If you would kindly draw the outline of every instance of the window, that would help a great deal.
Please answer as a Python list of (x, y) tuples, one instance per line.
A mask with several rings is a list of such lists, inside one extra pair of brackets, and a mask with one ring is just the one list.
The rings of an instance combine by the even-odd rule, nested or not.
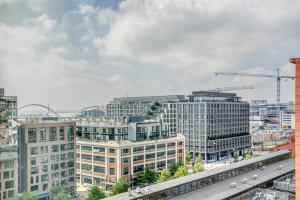
[(46, 128), (40, 128), (40, 142), (45, 142), (46, 140)]
[(36, 165), (36, 157), (32, 157), (30, 160), (31, 165)]
[(42, 168), (42, 173), (47, 173), (48, 171), (48, 165), (43, 165)]
[(83, 146), (82, 145), (81, 150), (89, 151), (92, 151), (92, 147), (90, 146)]
[(105, 161), (105, 157), (101, 156), (94, 156), (94, 161), (106, 162)]
[(149, 145), (144, 148), (147, 150), (154, 150), (155, 149), (155, 145)]
[(115, 163), (115, 158), (109, 158), (109, 163)]
[(157, 157), (164, 157), (166, 153), (164, 150), (163, 152), (159, 152), (157, 153)]
[(134, 166), (133, 172), (136, 173), (137, 172), (144, 171), (144, 165), (137, 165), (139, 166)]
[(176, 146), (176, 143), (174, 142), (169, 143), (167, 145), (168, 147), (172, 147)]
[(81, 167), (82, 170), (92, 171), (92, 165), (84, 164), (82, 164)]
[(59, 150), (59, 145), (52, 145), (52, 152), (58, 152)]
[(42, 187), (43, 192), (44, 191), (48, 191), (48, 184), (43, 184)]
[(50, 127), (49, 130), (50, 133), (49, 138), (50, 141), (57, 141), (57, 128), (55, 127)]
[(11, 181), (6, 181), (5, 184), (5, 189), (9, 189), (14, 187), (14, 180), (9, 180)]
[(129, 153), (129, 149), (128, 148), (124, 148), (123, 150), (122, 148), (122, 154), (128, 154)]
[(115, 153), (115, 149), (109, 149), (109, 153), (114, 154)]
[(101, 173), (105, 173), (105, 168), (103, 167), (98, 166), (94, 166), (94, 172)]
[(129, 162), (129, 158), (127, 157), (125, 158), (123, 158), (123, 163), (128, 163)]
[(134, 153), (139, 152), (145, 151), (144, 150), (144, 146), (141, 146), (137, 147), (133, 147), (133, 151)]
[(3, 178), (5, 179), (9, 179), (9, 171), (5, 171), (4, 173), (3, 171)]
[(125, 175), (129, 174), (129, 169), (128, 168), (124, 168), (123, 171), (123, 175)]
[(110, 175), (115, 175), (115, 168), (110, 168)]
[(81, 155), (81, 159), (92, 160), (92, 156), (91, 155), (83, 154)]
[(41, 164), (43, 164), (48, 163), (48, 157), (46, 155), (45, 157), (41, 157)]
[(39, 154), (38, 153), (38, 147), (31, 147), (30, 149), (31, 155)]
[(93, 151), (95, 152), (104, 153), (105, 152), (105, 148), (101, 147), (93, 147)]
[(150, 153), (152, 154), (146, 154), (146, 159), (151, 159), (155, 158), (155, 153)]
[(133, 161), (137, 161), (144, 160), (144, 155), (137, 155), (139, 156), (134, 156), (133, 159)]
[(74, 143), (68, 143), (67, 146), (68, 151), (69, 150), (73, 150), (74, 148)]
[(28, 143), (35, 143), (36, 141), (36, 129), (34, 128), (29, 128), (28, 131)]
[(165, 148), (166, 146), (166, 144), (164, 143), (162, 144), (157, 144), (157, 148)]
[(64, 127), (60, 127), (59, 130), (60, 140), (65, 140), (65, 138)]
[(34, 185), (36, 186), (31, 186), (31, 187), (30, 191), (33, 192), (37, 192), (38, 190), (38, 185)]
[(60, 147), (61, 151), (65, 151), (66, 149), (66, 144), (61, 144)]
[(74, 127), (73, 126), (69, 126), (67, 132), (67, 137), (68, 141), (73, 141), (74, 139)]
[(169, 150), (168, 152), (167, 150), (167, 155), (173, 155), (177, 152), (174, 150)]
[(31, 170), (31, 175), (39, 173), (38, 172), (38, 167), (31, 167), (30, 172)]

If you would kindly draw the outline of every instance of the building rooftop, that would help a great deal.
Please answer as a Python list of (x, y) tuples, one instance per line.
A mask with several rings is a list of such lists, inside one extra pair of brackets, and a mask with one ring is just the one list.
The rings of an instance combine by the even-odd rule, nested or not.
[[(175, 179), (149, 186), (150, 193), (156, 193), (174, 187), (188, 183), (194, 181), (207, 177), (227, 171), (233, 169), (249, 165), (250, 164), (262, 161), (273, 157), (283, 155), (291, 152), (284, 150), (282, 151), (274, 152), (269, 154), (242, 161), (229, 165), (222, 167), (190, 175)], [(230, 183), (225, 181), (220, 182), (204, 188), (203, 189), (209, 188), (215, 192), (224, 191), (224, 188), (228, 188), (230, 190), (229, 186), (231, 182)], [(284, 167), (282, 171), (277, 173), (281, 175), (284, 170), (291, 171), (294, 169), (294, 162), (295, 161), (291, 160), (280, 162)], [(119, 195), (117, 195), (106, 199), (109, 200), (125, 200), (136, 199), (136, 197), (129, 196), (129, 193), (124, 193)], [(253, 171), (253, 173), (263, 172), (263, 174), (267, 175), (272, 172), (279, 166), (278, 162), (271, 166), (266, 167), (268, 174), (265, 170), (263, 171)], [(198, 199), (199, 195), (199, 191), (203, 190), (197, 190), (189, 193), (183, 196), (195, 194), (196, 195), (191, 197), (187, 196), (187, 198), (192, 199)], [(216, 184), (221, 184), (222, 187), (219, 188), (219, 190), (213, 190)], [(235, 181), (235, 178), (240, 181), (242, 177), (246, 174), (233, 178)], [(276, 170), (273, 175), (277, 175)], [(180, 199), (185, 199), (184, 197)], [(234, 190), (237, 191), (239, 190)]]

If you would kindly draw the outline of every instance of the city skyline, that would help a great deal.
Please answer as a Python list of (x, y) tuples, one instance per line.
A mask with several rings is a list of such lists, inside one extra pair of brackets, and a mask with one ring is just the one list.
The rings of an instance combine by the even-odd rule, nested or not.
[[(263, 73), (275, 73), (274, 69), (279, 67), (284, 75), (294, 75), (294, 68), (289, 62), (289, 58), (300, 53), (298, 36), (300, 29), (295, 26), (300, 17), (298, 13), (299, 2), (293, 0), (287, 4), (281, 1), (248, 1), (244, 2), (230, 1), (223, 2), (201, 1), (139, 1), (135, 0), (119, 1), (95, 1), (91, 0), (63, 1), (44, 1), (0, 0), (0, 59), (0, 85), (6, 89), (8, 95), (18, 94), (18, 105), (33, 103), (48, 104), (55, 110), (68, 109), (79, 109), (86, 106), (107, 104), (113, 97), (173, 94), (189, 94), (191, 91), (229, 86), (254, 85), (254, 90), (237, 91), (238, 95), (249, 101), (253, 99), (266, 99), (271, 103), (275, 103), (276, 93), (276, 81), (272, 79), (215, 76), (213, 72), (220, 71)], [(294, 81), (284, 81), (282, 85), (282, 102), (294, 100)]]

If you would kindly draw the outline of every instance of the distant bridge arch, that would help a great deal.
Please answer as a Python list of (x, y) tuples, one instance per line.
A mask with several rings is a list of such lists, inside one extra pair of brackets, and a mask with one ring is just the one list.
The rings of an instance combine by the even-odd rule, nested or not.
[(47, 106), (40, 104), (27, 104), (29, 105), (25, 105), (18, 108), (18, 112), (20, 112), (20, 111), (25, 109), (26, 108), (34, 107), (38, 107), (48, 110), (48, 112), (50, 112), (57, 116), (57, 117), (61, 117), (60, 116), (56, 111), (52, 109), (48, 106)]
[(85, 111), (93, 110), (97, 110), (103, 113), (103, 115), (105, 115), (105, 111), (99, 106), (87, 106), (89, 107), (85, 107), (81, 109), (81, 110), (76, 113), (76, 117), (78, 117)]

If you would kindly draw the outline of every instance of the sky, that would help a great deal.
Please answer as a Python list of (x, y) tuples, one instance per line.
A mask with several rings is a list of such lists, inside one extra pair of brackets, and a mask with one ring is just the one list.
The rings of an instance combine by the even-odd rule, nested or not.
[[(229, 76), (214, 76), (215, 71), (275, 74), (275, 69), (279, 67), (282, 75), (294, 75), (294, 65), (289, 63), (289, 58), (300, 56), (300, 17), (299, 13), (300, 1), (296, 0), (283, 1), (279, 0), (225, 0), (221, 1), (213, 0), (81, 0), (0, 0), (0, 87), (4, 87), (7, 95), (17, 95), (20, 106), (32, 103), (48, 105), (55, 110), (78, 109), (88, 106), (107, 104), (113, 97), (176, 94), (189, 94), (193, 91), (236, 86), (255, 86), (253, 90), (236, 91), (244, 100), (259, 99), (266, 99), (270, 102), (276, 102), (276, 80), (268, 78)], [(294, 101), (294, 81), (282, 80), (282, 102)]]

